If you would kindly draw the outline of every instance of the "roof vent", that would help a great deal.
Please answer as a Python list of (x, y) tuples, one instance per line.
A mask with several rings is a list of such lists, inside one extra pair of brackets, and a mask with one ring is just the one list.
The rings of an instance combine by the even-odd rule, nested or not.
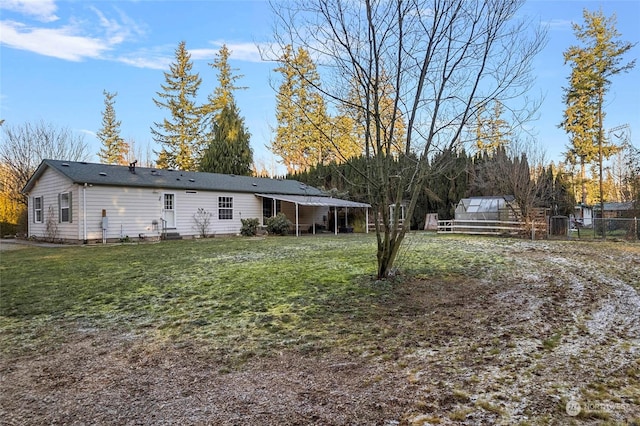
[(252, 186), (257, 187), (258, 186), (257, 183), (253, 182), (255, 183), (252, 183)]
[(189, 182), (195, 182), (195, 179), (191, 178), (190, 177)]
[(70, 165), (67, 163), (62, 163), (61, 166), (65, 167), (69, 167)]
[(107, 176), (107, 173), (105, 172), (99, 172), (99, 175), (102, 176)]

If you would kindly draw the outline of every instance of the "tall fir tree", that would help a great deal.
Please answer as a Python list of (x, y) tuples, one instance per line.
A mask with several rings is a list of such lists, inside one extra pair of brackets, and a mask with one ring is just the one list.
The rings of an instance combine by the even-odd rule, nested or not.
[(110, 93), (104, 89), (103, 93), (105, 97), (104, 102), (105, 108), (102, 114), (102, 126), (96, 134), (97, 138), (101, 141), (102, 146), (98, 154), (98, 157), (101, 163), (110, 164), (122, 165), (127, 163), (127, 155), (129, 148), (127, 144), (120, 136), (120, 129), (121, 121), (117, 120), (114, 105), (117, 92)]
[(202, 80), (197, 73), (192, 73), (193, 64), (189, 53), (186, 48), (186, 43), (182, 40), (175, 52), (175, 62), (170, 65), (170, 71), (164, 73), (165, 84), (161, 85), (162, 91), (156, 93), (160, 99), (154, 99), (154, 103), (161, 108), (167, 109), (170, 114), (170, 118), (166, 118), (160, 123), (155, 123), (151, 130), (154, 140), (163, 147), (158, 154), (157, 165), (161, 168), (174, 168), (182, 170), (196, 170), (202, 152), (201, 121), (202, 116), (200, 107), (196, 105), (197, 92)]
[(232, 52), (228, 48), (224, 43), (217, 54), (213, 62), (209, 64), (217, 73), (217, 78), (218, 84), (211, 95), (209, 95), (207, 104), (203, 105), (203, 115), (207, 117), (207, 122), (215, 121), (225, 107), (231, 108), (236, 103), (235, 99), (234, 92), (238, 90), (243, 90), (247, 87), (236, 86), (236, 81), (244, 76), (240, 74), (234, 74), (238, 69), (231, 68), (229, 61)]
[(275, 138), (272, 142), (271, 151), (280, 156), (289, 173), (306, 170), (315, 165), (324, 163), (335, 157), (330, 138), (330, 120), (327, 114), (325, 102), (317, 89), (320, 87), (320, 79), (316, 66), (307, 50), (300, 48), (295, 52), (291, 46), (287, 46), (280, 60), (282, 64), (274, 70), (282, 74), (283, 79), (276, 96), (276, 115), (277, 125)]
[(486, 114), (486, 107), (480, 108), (477, 114), (476, 135), (476, 143), (478, 150), (487, 152), (491, 154), (495, 153), (499, 148), (508, 145), (511, 134), (510, 126), (508, 122), (502, 118), (504, 107), (500, 101), (494, 100), (491, 114)]
[(231, 53), (227, 46), (223, 45), (210, 66), (216, 70), (218, 84), (213, 93), (208, 96), (208, 102), (202, 107), (205, 141), (205, 148), (199, 166), (200, 171), (230, 174), (247, 175), (252, 174), (253, 152), (250, 146), (250, 135), (241, 116), (234, 97), (234, 92), (245, 88), (236, 85), (236, 81), (243, 76), (234, 73), (235, 69), (231, 68), (229, 61)]
[[(365, 117), (369, 117), (380, 122), (381, 137), (387, 150), (383, 154), (396, 158), (399, 154), (403, 153), (405, 148), (406, 126), (403, 115), (399, 109), (395, 108), (395, 101), (392, 95), (393, 90), (387, 74), (384, 69), (374, 87), (362, 88), (355, 83), (351, 83), (347, 101), (340, 105), (341, 113), (349, 118), (354, 125), (353, 130), (353, 135), (360, 149), (360, 154), (364, 151), (367, 128)], [(378, 100), (373, 105), (366, 105), (367, 95)], [(370, 134), (368, 138), (372, 140), (377, 136)], [(376, 92), (375, 96), (371, 96), (371, 92)], [(371, 129), (376, 126), (369, 125), (371, 134)], [(393, 129), (393, 138), (389, 137)]]
[(605, 114), (603, 110), (605, 96), (611, 84), (611, 76), (631, 70), (635, 65), (635, 60), (623, 64), (623, 57), (635, 44), (619, 40), (620, 35), (616, 29), (616, 16), (606, 18), (602, 11), (592, 12), (583, 10), (584, 25), (574, 24), (573, 28), (576, 37), (582, 45), (569, 47), (564, 53), (565, 63), (569, 63), (572, 69), (568, 87), (564, 89), (564, 99), (566, 107), (561, 125), (570, 136), (572, 142), (566, 155), (569, 161), (575, 163), (579, 161), (581, 166), (582, 194), (582, 201), (585, 202), (587, 198), (585, 168), (586, 164), (597, 162), (600, 184), (600, 202), (603, 203), (603, 181), (602, 164), (604, 159), (615, 153), (616, 148), (606, 140), (603, 125)]
[(252, 175), (253, 152), (250, 143), (250, 134), (244, 124), (244, 120), (239, 114), (233, 102), (231, 105), (223, 107), (214, 123), (213, 136), (201, 159), (199, 170), (205, 172), (241, 175)]

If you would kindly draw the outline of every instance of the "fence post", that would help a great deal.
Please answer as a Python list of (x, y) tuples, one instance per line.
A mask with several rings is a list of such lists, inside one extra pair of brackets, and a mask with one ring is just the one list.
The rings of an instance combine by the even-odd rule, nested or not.
[(531, 240), (534, 241), (535, 239), (535, 230), (536, 232), (535, 225), (535, 221), (532, 221), (531, 226)]

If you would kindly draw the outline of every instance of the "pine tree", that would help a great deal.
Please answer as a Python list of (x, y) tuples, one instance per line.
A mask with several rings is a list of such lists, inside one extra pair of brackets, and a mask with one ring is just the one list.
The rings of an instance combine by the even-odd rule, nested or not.
[(213, 137), (205, 151), (200, 163), (199, 171), (218, 173), (242, 175), (251, 175), (252, 171), (253, 153), (250, 144), (250, 134), (245, 127), (243, 118), (239, 114), (233, 102), (230, 106), (224, 106), (218, 115), (218, 117), (214, 124)]
[[(354, 124), (354, 136), (357, 140), (357, 144), (360, 148), (360, 152), (364, 152), (367, 128), (365, 115), (380, 122), (381, 138), (386, 149), (384, 154), (396, 157), (403, 152), (405, 147), (406, 126), (403, 115), (398, 109), (394, 109), (395, 101), (392, 95), (392, 86), (386, 73), (382, 72), (376, 87), (368, 87), (366, 91), (377, 92), (375, 105), (365, 105), (367, 96), (374, 97), (365, 93), (365, 88), (360, 87), (356, 84), (351, 84), (347, 102), (343, 103), (340, 108), (346, 116), (350, 118)], [(372, 140), (376, 137), (371, 129), (375, 128), (375, 125), (370, 124), (370, 133), (368, 137)], [(393, 138), (389, 137), (393, 124)]]
[[(598, 162), (601, 194), (603, 182), (602, 163), (604, 159), (615, 153), (615, 147), (606, 140), (603, 127), (604, 113), (603, 108), (605, 95), (611, 83), (610, 77), (634, 68), (635, 60), (622, 65), (623, 56), (635, 45), (617, 40), (620, 35), (615, 28), (616, 20), (615, 15), (609, 18), (605, 17), (601, 11), (591, 13), (585, 9), (583, 13), (584, 25), (573, 24), (573, 28), (577, 39), (584, 46), (571, 46), (564, 53), (565, 63), (569, 63), (572, 69), (568, 87), (564, 89), (564, 99), (566, 106), (563, 121), (560, 126), (569, 134), (572, 141), (566, 156), (571, 163), (579, 162), (581, 166), (582, 196), (583, 203), (587, 200), (585, 164)], [(600, 197), (601, 204), (604, 199)]]
[(490, 153), (494, 153), (502, 146), (506, 146), (509, 142), (509, 137), (511, 134), (509, 123), (501, 117), (504, 109), (502, 103), (494, 100), (492, 113), (486, 118), (486, 107), (481, 107), (477, 114), (476, 143), (478, 150)]
[(329, 137), (330, 133), (330, 120), (327, 114), (325, 102), (317, 89), (320, 85), (320, 79), (316, 67), (307, 50), (299, 48), (295, 53), (291, 46), (287, 46), (281, 60), (281, 65), (274, 70), (282, 74), (283, 80), (276, 96), (276, 116), (277, 122), (276, 135), (271, 145), (272, 152), (281, 157), (289, 173), (308, 169), (314, 165), (323, 163), (335, 157), (335, 152), (332, 148), (332, 142)]
[(229, 60), (231, 53), (225, 44), (223, 45), (210, 66), (217, 70), (217, 76), (218, 84), (213, 93), (209, 95), (207, 104), (203, 105), (202, 109), (205, 127), (205, 149), (199, 164), (199, 170), (209, 172), (243, 175), (248, 175), (252, 173), (253, 154), (250, 144), (250, 135), (245, 125), (235, 101), (234, 91), (246, 88), (234, 84), (243, 75), (233, 75), (235, 70), (230, 67)]
[(113, 99), (117, 96), (117, 92), (111, 93), (105, 90), (103, 93), (105, 97), (104, 102), (105, 108), (102, 114), (102, 127), (96, 134), (97, 138), (101, 141), (102, 147), (98, 154), (99, 161), (105, 164), (117, 164), (122, 165), (127, 163), (126, 157), (128, 150), (128, 146), (120, 136), (120, 129), (121, 121), (116, 120), (116, 115), (114, 107), (115, 100)]
[(201, 109), (196, 105), (195, 101), (201, 81), (200, 75), (191, 73), (193, 64), (190, 60), (191, 56), (186, 49), (186, 43), (182, 40), (175, 52), (175, 62), (170, 65), (170, 72), (164, 72), (165, 84), (161, 85), (162, 91), (157, 93), (159, 99), (154, 99), (154, 103), (159, 107), (167, 109), (171, 115), (170, 119), (165, 118), (161, 123), (154, 123), (155, 127), (151, 129), (154, 140), (163, 146), (158, 155), (157, 166), (163, 168), (174, 168), (184, 170), (196, 170), (202, 149), (201, 124)]
[(208, 96), (208, 103), (203, 106), (203, 115), (207, 116), (209, 120), (215, 121), (221, 113), (224, 107), (232, 108), (235, 103), (234, 91), (239, 90), (243, 90), (247, 87), (236, 86), (235, 82), (244, 76), (242, 75), (235, 75), (234, 72), (238, 70), (230, 67), (229, 60), (231, 53), (227, 46), (223, 44), (210, 66), (217, 71), (217, 78), (218, 84), (213, 93)]

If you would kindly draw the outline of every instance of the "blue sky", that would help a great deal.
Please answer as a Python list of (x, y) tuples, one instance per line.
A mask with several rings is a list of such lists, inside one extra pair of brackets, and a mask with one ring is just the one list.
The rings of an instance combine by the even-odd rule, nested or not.
[[(223, 43), (232, 50), (231, 64), (243, 77), (238, 83), (249, 88), (236, 93), (237, 102), (251, 135), (255, 161), (282, 173), (275, 157), (267, 150), (275, 123), (275, 92), (278, 82), (273, 63), (261, 61), (257, 45), (271, 41), (272, 20), (268, 1), (208, 0), (174, 1), (146, 0), (96, 1), (3, 0), (0, 5), (0, 116), (9, 126), (42, 120), (83, 133), (96, 162), (100, 145), (94, 134), (100, 128), (104, 101), (103, 90), (117, 93), (115, 111), (121, 123), (121, 136), (144, 151), (157, 149), (149, 131), (153, 122), (162, 120), (167, 113), (154, 105), (153, 100), (164, 81), (163, 72), (173, 60), (175, 48), (183, 39), (191, 53), (195, 71), (202, 77), (200, 96), (202, 102), (217, 84), (215, 72), (208, 66)], [(538, 118), (531, 126), (549, 161), (559, 162), (568, 140), (566, 134), (556, 126), (562, 119), (562, 89), (571, 70), (563, 64), (562, 51), (576, 42), (571, 27), (572, 22), (582, 23), (582, 9), (601, 10), (608, 16), (615, 12), (623, 41), (640, 42), (640, 2), (636, 0), (577, 1), (528, 0), (522, 12), (549, 26), (549, 43), (535, 62), (537, 82), (534, 94), (545, 96)], [(632, 72), (615, 77), (606, 102), (605, 128), (626, 124), (630, 126), (633, 144), (639, 147), (640, 123), (640, 63)], [(640, 44), (629, 54), (629, 59), (640, 57)]]

